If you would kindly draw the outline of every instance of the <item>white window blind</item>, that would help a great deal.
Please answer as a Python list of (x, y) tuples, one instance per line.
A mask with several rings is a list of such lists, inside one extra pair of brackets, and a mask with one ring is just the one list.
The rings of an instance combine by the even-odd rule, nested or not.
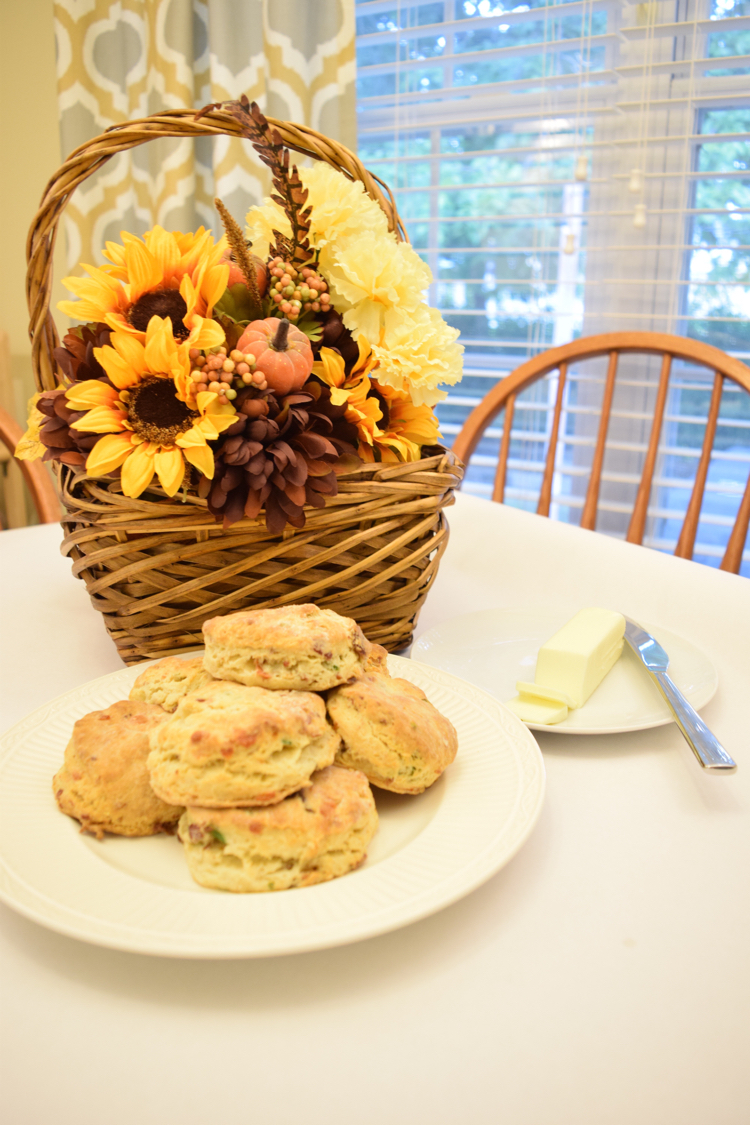
[[(750, 353), (750, 0), (671, 0), (642, 4), (597, 0), (513, 3), (490, 0), (445, 0), (422, 4), (361, 0), (357, 3), (359, 148), (366, 165), (392, 185), (411, 238), (434, 272), (431, 300), (461, 332), (466, 349), (465, 378), (438, 410), (445, 441), (450, 442), (468, 413), (494, 383), (531, 355), (580, 335), (628, 329), (674, 332), (714, 344), (748, 362)], [(672, 550), (697, 465), (710, 389), (710, 373), (678, 364), (674, 370), (644, 543)], [(599, 505), (598, 529), (624, 536), (649, 435), (659, 363), (642, 357), (622, 358)], [(750, 396), (726, 385), (694, 557), (717, 566), (750, 468)], [(603, 365), (592, 360), (569, 375), (553, 495), (553, 515), (579, 521), (603, 388)], [(506, 502), (535, 509), (555, 390), (552, 377), (530, 388), (515, 405)], [(485, 435), (467, 476), (465, 489), (489, 496), (503, 419)], [(750, 575), (750, 551), (742, 569)]]

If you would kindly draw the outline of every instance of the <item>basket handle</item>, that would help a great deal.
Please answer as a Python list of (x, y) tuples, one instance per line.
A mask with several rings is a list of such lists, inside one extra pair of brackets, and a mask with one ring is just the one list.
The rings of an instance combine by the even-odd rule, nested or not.
[[(112, 127), (73, 151), (51, 179), (45, 189), (39, 209), (32, 221), (27, 240), (27, 267), (26, 286), (33, 369), (38, 391), (53, 389), (57, 384), (52, 352), (60, 340), (49, 308), (52, 278), (52, 264), (60, 217), (75, 188), (115, 155), (159, 137), (243, 136), (239, 122), (228, 112), (215, 109), (200, 111), (186, 109), (168, 111)], [(391, 230), (406, 241), (406, 234), (389, 188), (365, 168), (357, 156), (344, 146), (308, 127), (267, 117), (269, 124), (278, 131), (287, 147), (306, 156), (324, 161), (353, 179), (363, 182), (366, 191), (384, 210)]]

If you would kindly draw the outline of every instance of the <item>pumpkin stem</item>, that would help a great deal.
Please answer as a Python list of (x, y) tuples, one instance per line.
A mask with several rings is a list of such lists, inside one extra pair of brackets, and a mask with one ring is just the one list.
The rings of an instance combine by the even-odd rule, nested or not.
[(280, 320), (278, 328), (274, 337), (271, 343), (271, 347), (277, 351), (283, 351), (287, 350), (288, 344), (288, 336), (290, 325), (290, 321), (285, 318)]

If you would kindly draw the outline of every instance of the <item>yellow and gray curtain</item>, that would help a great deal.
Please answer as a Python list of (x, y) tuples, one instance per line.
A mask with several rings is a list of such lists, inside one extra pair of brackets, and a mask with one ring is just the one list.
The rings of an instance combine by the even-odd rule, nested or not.
[[(308, 125), (356, 149), (354, 0), (54, 0), (62, 148), (65, 155), (110, 126), (167, 109), (197, 107), (246, 95), (271, 116)], [(64, 214), (69, 270), (79, 262), (101, 262), (100, 250), (107, 240), (118, 240), (121, 229), (141, 234), (157, 223), (168, 229), (194, 230), (199, 225), (219, 227), (212, 199), (218, 194), (238, 220), (269, 191), (268, 176), (248, 143), (229, 139), (159, 139), (117, 156), (77, 189)]]

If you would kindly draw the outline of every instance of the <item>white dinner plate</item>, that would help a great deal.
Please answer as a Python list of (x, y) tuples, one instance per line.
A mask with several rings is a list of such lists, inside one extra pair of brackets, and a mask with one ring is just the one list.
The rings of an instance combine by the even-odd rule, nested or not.
[[(543, 610), (531, 612), (517, 612), (495, 609), (453, 618), (423, 634), (413, 645), (411, 658), (451, 673), (479, 686), (502, 702), (516, 696), (516, 681), (533, 682), (538, 648), (572, 617), (570, 611)], [(626, 644), (621, 657), (583, 707), (570, 711), (566, 719), (555, 725), (526, 724), (532, 729), (567, 734), (606, 734), (640, 730), (667, 724), (673, 717), (654, 683)], [(716, 669), (706, 655), (685, 639), (662, 627), (639, 621), (661, 644), (670, 657), (669, 674), (683, 694), (697, 711), (705, 706), (715, 694), (718, 684)]]
[(443, 672), (391, 656), (390, 671), (420, 686), (457, 729), (460, 745), (456, 760), (433, 786), (418, 798), (375, 791), (381, 821), (366, 863), (356, 871), (326, 884), (274, 893), (238, 895), (202, 889), (190, 878), (178, 839), (164, 835), (136, 840), (106, 835), (101, 841), (79, 832), (77, 823), (57, 810), (50, 786), (76, 719), (126, 697), (142, 666), (123, 669), (71, 691), (31, 714), (0, 740), (0, 898), (22, 914), (52, 929), (88, 942), (134, 952), (196, 958), (256, 957), (306, 951), (348, 943), (393, 930), (431, 914), (470, 893), (506, 864), (527, 839), (538, 817), (544, 794), (544, 768), (537, 742), (516, 716), (482, 691)]

